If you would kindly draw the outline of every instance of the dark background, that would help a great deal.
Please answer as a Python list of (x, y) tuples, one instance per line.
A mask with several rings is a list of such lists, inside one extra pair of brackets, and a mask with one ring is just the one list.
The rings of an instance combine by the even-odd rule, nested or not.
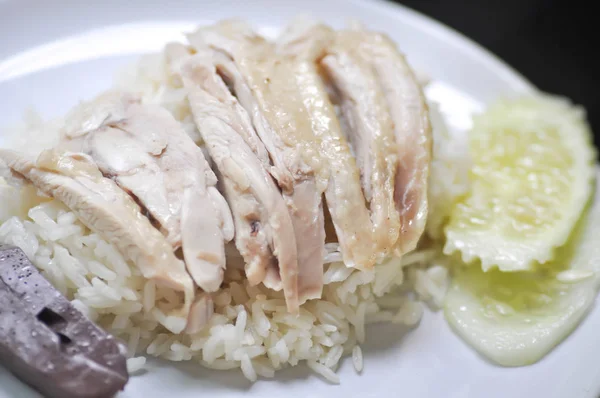
[(497, 55), (521, 73), (540, 89), (544, 91), (569, 97), (576, 103), (585, 106), (595, 134), (596, 145), (600, 145), (600, 94), (600, 63), (598, 58), (600, 51), (600, 20), (595, 13), (594, 2), (558, 0), (395, 0), (400, 3), (428, 15), (461, 32)]

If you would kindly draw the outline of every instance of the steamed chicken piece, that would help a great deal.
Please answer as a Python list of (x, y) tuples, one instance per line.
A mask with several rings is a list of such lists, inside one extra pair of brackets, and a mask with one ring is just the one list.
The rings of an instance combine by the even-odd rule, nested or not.
[[(162, 180), (166, 186), (168, 204), (176, 219), (180, 219), (182, 249), (188, 270), (197, 284), (207, 292), (217, 291), (222, 281), (226, 261), (224, 247), (224, 243), (232, 240), (234, 235), (234, 226), (229, 206), (216, 187), (217, 180), (201, 150), (195, 144), (169, 112), (163, 108), (149, 105), (143, 106), (134, 105), (130, 108), (129, 119), (115, 126), (142, 140), (147, 137), (152, 126), (161, 132), (166, 141), (166, 145), (156, 161), (163, 175)], [(178, 205), (181, 210), (177, 213)]]
[(0, 150), (0, 159), (10, 168), (14, 175), (32, 183), (39, 191), (62, 202), (73, 211), (86, 226), (115, 246), (126, 259), (134, 263), (139, 269), (144, 277), (154, 281), (159, 285), (169, 287), (184, 294), (184, 305), (180, 308), (168, 311), (164, 326), (174, 333), (179, 333), (184, 330), (194, 297), (194, 285), (181, 260), (177, 259), (165, 238), (152, 226), (147, 218), (143, 216), (138, 205), (112, 181), (104, 177), (90, 158), (85, 155), (61, 153), (54, 150), (42, 152), (36, 164), (16, 152)]
[[(195, 51), (213, 50), (213, 60), (219, 74), (229, 87), (239, 102), (249, 115), (256, 134), (242, 136), (255, 152), (265, 166), (285, 191), (291, 191), (294, 183), (294, 177), (287, 167), (284, 155), (287, 154), (279, 149), (285, 146), (266, 117), (263, 105), (252, 84), (243, 73), (245, 69), (235, 58), (234, 54), (243, 54), (248, 51), (254, 52), (257, 58), (270, 56), (269, 52), (273, 52), (273, 45), (256, 34), (249, 25), (237, 20), (227, 20), (210, 27), (202, 28), (187, 37)], [(250, 44), (253, 48), (247, 48)]]
[(62, 130), (62, 135), (74, 138), (84, 135), (99, 128), (104, 125), (117, 122), (125, 118), (128, 107), (132, 104), (140, 102), (139, 99), (131, 95), (122, 93), (118, 91), (109, 90), (101, 94), (93, 101), (83, 102), (74, 108), (67, 114)]
[[(175, 251), (181, 247), (188, 272), (199, 286), (207, 292), (217, 291), (222, 283), (225, 265), (224, 243), (231, 240), (234, 234), (233, 223), (228, 205), (216, 188), (216, 178), (201, 151), (183, 130), (179, 124), (165, 109), (155, 106), (129, 103), (120, 120), (104, 124), (86, 133), (67, 133), (64, 146), (70, 150), (89, 154), (97, 163), (103, 174), (112, 178), (121, 187), (132, 194), (147, 211), (149, 216), (161, 230)], [(103, 102), (107, 97), (101, 97), (91, 103), (97, 103), (100, 110), (107, 107)], [(120, 94), (124, 98), (128, 94)]]
[(373, 220), (381, 250), (387, 251), (395, 247), (400, 255), (413, 250), (422, 234), (427, 216), (427, 182), (431, 151), (431, 135), (427, 109), (421, 89), (408, 65), (393, 43), (385, 35), (361, 30), (349, 30), (337, 32), (335, 42), (321, 62), (326, 75), (330, 79), (340, 103), (346, 131), (350, 138), (361, 169), (363, 188), (370, 203)]
[(414, 250), (424, 230), (428, 212), (427, 188), (432, 152), (432, 134), (428, 107), (421, 87), (413, 71), (393, 41), (387, 35), (370, 32), (367, 37), (371, 50), (371, 60), (384, 90), (394, 125), (394, 130), (399, 149), (399, 158), (400, 166), (397, 172), (394, 195), (401, 218), (401, 227), (398, 245), (401, 253), (405, 253)]
[[(233, 106), (237, 122), (234, 126), (236, 130), (262, 163), (266, 170), (270, 170), (273, 173), (277, 172), (271, 166), (269, 155), (264, 145), (258, 136), (250, 120), (250, 116), (239, 103), (252, 104), (256, 116), (260, 116), (256, 102), (252, 96), (250, 89), (239, 74), (239, 70), (233, 61), (225, 54), (204, 48), (204, 52), (210, 52), (212, 57), (212, 62), (216, 68), (216, 72), (225, 84), (233, 86), (231, 88), (236, 94), (238, 98), (232, 97), (237, 101)], [(181, 43), (173, 42), (164, 47), (167, 61), (167, 68), (172, 76), (183, 83), (181, 76), (181, 69), (184, 64), (188, 62), (191, 54), (188, 48)]]
[(198, 128), (214, 162), (224, 189), (225, 196), (231, 208), (236, 228), (235, 244), (245, 261), (246, 276), (252, 286), (262, 282), (267, 286), (280, 289), (283, 283), (288, 310), (294, 313), (298, 312), (297, 265), (296, 239), (291, 219), (284, 201), (278, 188), (258, 157), (248, 145), (242, 137), (250, 137), (254, 135), (248, 115), (231, 94), (226, 85), (217, 73), (212, 57), (212, 51), (197, 53), (184, 64), (182, 71), (182, 81), (187, 91), (191, 109)]
[(291, 71), (311, 124), (313, 132), (320, 142), (320, 153), (330, 172), (328, 184), (325, 193), (328, 208), (344, 260), (346, 264), (363, 268), (372, 266), (376, 258), (370, 216), (360, 184), (360, 173), (345, 136), (342, 131), (334, 109), (320, 75), (317, 62), (325, 53), (327, 47), (333, 44), (334, 32), (324, 25), (308, 25), (301, 20), (289, 26), (277, 43), (279, 52), (295, 59), (295, 68)]
[[(184, 78), (181, 74), (185, 65), (188, 92), (197, 85), (204, 86), (202, 95), (222, 97), (223, 93), (218, 84), (213, 82), (227, 79), (219, 73), (216, 77), (210, 75), (217, 72), (212, 64), (217, 64), (224, 68), (228, 68), (228, 73), (235, 73), (233, 63), (223, 55), (206, 48), (196, 56), (193, 65), (189, 65), (191, 56), (189, 49), (180, 43), (172, 42), (165, 47), (167, 67), (172, 77), (178, 80), (184, 86)], [(241, 233), (236, 235), (236, 248), (243, 247), (243, 256), (246, 260), (245, 271), (250, 283), (254, 285), (261, 282), (271, 289), (278, 291), (282, 290), (283, 286), (278, 264), (268, 256), (268, 247), (262, 244), (268, 239), (266, 235), (258, 233), (254, 236), (250, 227), (250, 236), (254, 238), (250, 243), (250, 247), (245, 247), (244, 239), (247, 234)], [(246, 112), (229, 92), (229, 98), (237, 102), (231, 103), (228, 109), (225, 103), (220, 112), (229, 115), (220, 119), (227, 122), (252, 150), (267, 170), (271, 167), (266, 149), (258, 137)], [(241, 200), (231, 189), (230, 180), (241, 174), (235, 172), (234, 166), (231, 162), (217, 163), (217, 172), (226, 167), (229, 171), (219, 177), (225, 177), (227, 181), (222, 181), (222, 190), (226, 189), (235, 224), (243, 231), (247, 230), (244, 213), (251, 217), (255, 218), (256, 203), (248, 208), (250, 197)], [(203, 104), (196, 101), (195, 106), (196, 122), (198, 126), (203, 125), (205, 121), (205, 114)], [(295, 268), (284, 268), (284, 273), (295, 278), (297, 272)], [(212, 151), (219, 159), (223, 159), (223, 154), (214, 143)], [(207, 62), (200, 61), (204, 58), (211, 60), (208, 71), (201, 71)], [(297, 297), (294, 283), (289, 283), (290, 288), (294, 287), (293, 297)], [(207, 139), (216, 139), (215, 134), (209, 134)], [(213, 105), (219, 105), (214, 101), (208, 100)], [(197, 100), (199, 93), (194, 90), (195, 95)], [(295, 270), (291, 275), (288, 270)], [(210, 58), (205, 58), (210, 54)]]
[(394, 133), (394, 127), (385, 99), (384, 92), (368, 62), (362, 55), (363, 50), (356, 46), (356, 37), (349, 37), (337, 34), (335, 43), (329, 50), (330, 54), (323, 59), (324, 70), (335, 89), (335, 98), (340, 104), (345, 130), (352, 144), (361, 173), (361, 180), (366, 199), (370, 205), (374, 236), (379, 252), (386, 254), (392, 250), (398, 239), (400, 227), (400, 217), (394, 201), (394, 184), (398, 162), (398, 149)]
[[(304, 59), (276, 52), (275, 46), (254, 33), (243, 22), (227, 21), (211, 27), (202, 29), (189, 36), (190, 43), (198, 51), (206, 51), (209, 47), (219, 54), (228, 56), (240, 73), (231, 73), (227, 76), (243, 80), (229, 82), (242, 105), (250, 115), (256, 132), (264, 144), (273, 163), (271, 170), (283, 191), (283, 196), (289, 209), (295, 232), (298, 257), (298, 294), (300, 304), (311, 298), (320, 297), (322, 289), (322, 259), (324, 252), (325, 235), (321, 197), (327, 186), (329, 177), (328, 168), (320, 154), (320, 143), (312, 130), (312, 121), (300, 89), (302, 83), (294, 80), (294, 73), (302, 69)], [(240, 86), (245, 87), (242, 91), (235, 89)]]

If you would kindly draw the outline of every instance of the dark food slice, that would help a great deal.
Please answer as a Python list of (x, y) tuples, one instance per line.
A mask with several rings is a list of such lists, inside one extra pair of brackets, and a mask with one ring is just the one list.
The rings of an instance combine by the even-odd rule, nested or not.
[(45, 396), (53, 398), (88, 397), (92, 398), (111, 397), (124, 388), (128, 378), (124, 345), (90, 321), (70, 304), (37, 270), (19, 248), (0, 245), (0, 362), (23, 381), (39, 391)]

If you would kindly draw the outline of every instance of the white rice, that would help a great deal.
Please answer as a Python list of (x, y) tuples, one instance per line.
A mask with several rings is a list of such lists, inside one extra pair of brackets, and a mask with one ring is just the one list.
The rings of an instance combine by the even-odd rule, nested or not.
[(364, 364), (363, 363), (363, 356), (361, 347), (357, 344), (353, 349), (352, 353), (352, 357), (353, 363), (355, 369), (358, 373), (362, 372)]
[(428, 193), (429, 205), (429, 214), (426, 229), (427, 234), (435, 239), (442, 239), (442, 228), (450, 215), (451, 210), (458, 200), (466, 194), (470, 186), (469, 175), (472, 164), (468, 144), (468, 135), (463, 132), (454, 131), (447, 128), (437, 103), (429, 101), (429, 111), (432, 128), (433, 142), (433, 155), (430, 170)]
[[(115, 248), (83, 225), (72, 212), (58, 201), (39, 197), (31, 186), (20, 190), (7, 186), (0, 179), (0, 242), (19, 246), (53, 285), (70, 299), (75, 307), (126, 343), (129, 359), (127, 363), (130, 372), (137, 373), (144, 368), (147, 355), (173, 361), (193, 361), (212, 369), (240, 369), (246, 378), (254, 382), (259, 377), (272, 378), (277, 370), (303, 362), (329, 382), (340, 383), (339, 376), (335, 372), (344, 356), (350, 355), (357, 373), (363, 370), (363, 355), (359, 344), (368, 340), (365, 326), (370, 323), (392, 322), (415, 326), (423, 314), (423, 305), (412, 298), (412, 292), (435, 307), (441, 305), (448, 283), (448, 273), (443, 264), (433, 264), (438, 252), (432, 249), (415, 251), (401, 258), (391, 258), (369, 271), (358, 271), (344, 266), (337, 244), (327, 244), (327, 253), (324, 259), (324, 287), (322, 300), (311, 300), (303, 306), (298, 317), (287, 314), (283, 292), (274, 292), (262, 286), (250, 287), (232, 257), (223, 289), (213, 295), (215, 311), (207, 326), (194, 335), (173, 335), (160, 323), (166, 322), (159, 306), (179, 306), (181, 298), (164, 288), (158, 289), (153, 282), (144, 279), (133, 263), (128, 263)], [(169, 79), (162, 55), (144, 57), (137, 67), (121, 76), (120, 86), (142, 93), (144, 101), (162, 104), (179, 119), (196, 142), (201, 142), (190, 115), (183, 91)], [(44, 142), (28, 152), (35, 152), (54, 143), (58, 134), (58, 121), (45, 126), (39, 119), (35, 119), (14, 133), (20, 136), (8, 141), (14, 149), (24, 149), (18, 143), (36, 142), (43, 132)], [(434, 200), (444, 200), (441, 190)]]
[(328, 381), (335, 384), (339, 384), (340, 382), (339, 376), (330, 368), (318, 362), (311, 360), (307, 360), (308, 367), (318, 374), (319, 374), (323, 377)]
[(144, 366), (146, 363), (146, 358), (144, 357), (132, 357), (134, 358), (129, 358), (127, 361), (127, 369), (130, 374), (134, 374), (142, 370), (143, 370)]
[[(356, 343), (366, 342), (365, 324), (385, 320), (414, 326), (421, 317), (423, 306), (402, 293), (384, 294), (399, 288), (409, 290), (403, 277), (403, 267), (420, 265), (431, 261), (436, 254), (432, 250), (408, 255), (403, 259), (391, 259), (368, 272), (349, 271), (341, 262), (325, 264), (326, 283), (322, 300), (313, 300), (304, 305), (298, 317), (288, 315), (282, 294), (262, 287), (249, 287), (245, 280), (229, 280), (225, 288), (214, 296), (215, 314), (205, 329), (195, 335), (173, 335), (160, 325), (156, 303), (166, 297), (171, 301), (179, 298), (157, 290), (153, 282), (145, 281), (134, 266), (125, 262), (117, 250), (81, 224), (67, 208), (56, 200), (26, 198), (39, 204), (31, 208), (25, 218), (13, 216), (0, 225), (0, 242), (17, 245), (23, 249), (47, 278), (72, 300), (76, 307), (125, 342), (131, 359), (127, 366), (138, 371), (145, 363), (140, 355), (159, 357), (174, 361), (195, 360), (208, 367), (222, 369), (240, 368), (247, 379), (254, 380), (259, 376), (271, 377), (276, 370), (307, 360), (311, 368), (333, 383), (340, 382), (334, 372), (343, 356), (352, 353), (355, 369), (362, 371), (362, 355)], [(417, 276), (415, 290), (420, 294), (429, 291), (431, 281), (447, 275), (433, 268), (429, 270), (436, 278), (423, 279)], [(19, 201), (32, 192), (14, 190), (12, 200)], [(428, 275), (426, 269), (419, 269), (417, 275)], [(435, 289), (429, 293), (432, 298), (437, 294)], [(123, 264), (127, 265), (127, 272), (123, 272)]]

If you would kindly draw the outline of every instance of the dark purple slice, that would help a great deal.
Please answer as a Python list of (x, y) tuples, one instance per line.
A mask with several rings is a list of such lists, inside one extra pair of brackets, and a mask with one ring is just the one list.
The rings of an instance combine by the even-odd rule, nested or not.
[(128, 378), (124, 345), (85, 317), (41, 275), (19, 248), (0, 245), (0, 363), (23, 381), (46, 396), (53, 398), (88, 397), (92, 398), (111, 397), (124, 388)]

